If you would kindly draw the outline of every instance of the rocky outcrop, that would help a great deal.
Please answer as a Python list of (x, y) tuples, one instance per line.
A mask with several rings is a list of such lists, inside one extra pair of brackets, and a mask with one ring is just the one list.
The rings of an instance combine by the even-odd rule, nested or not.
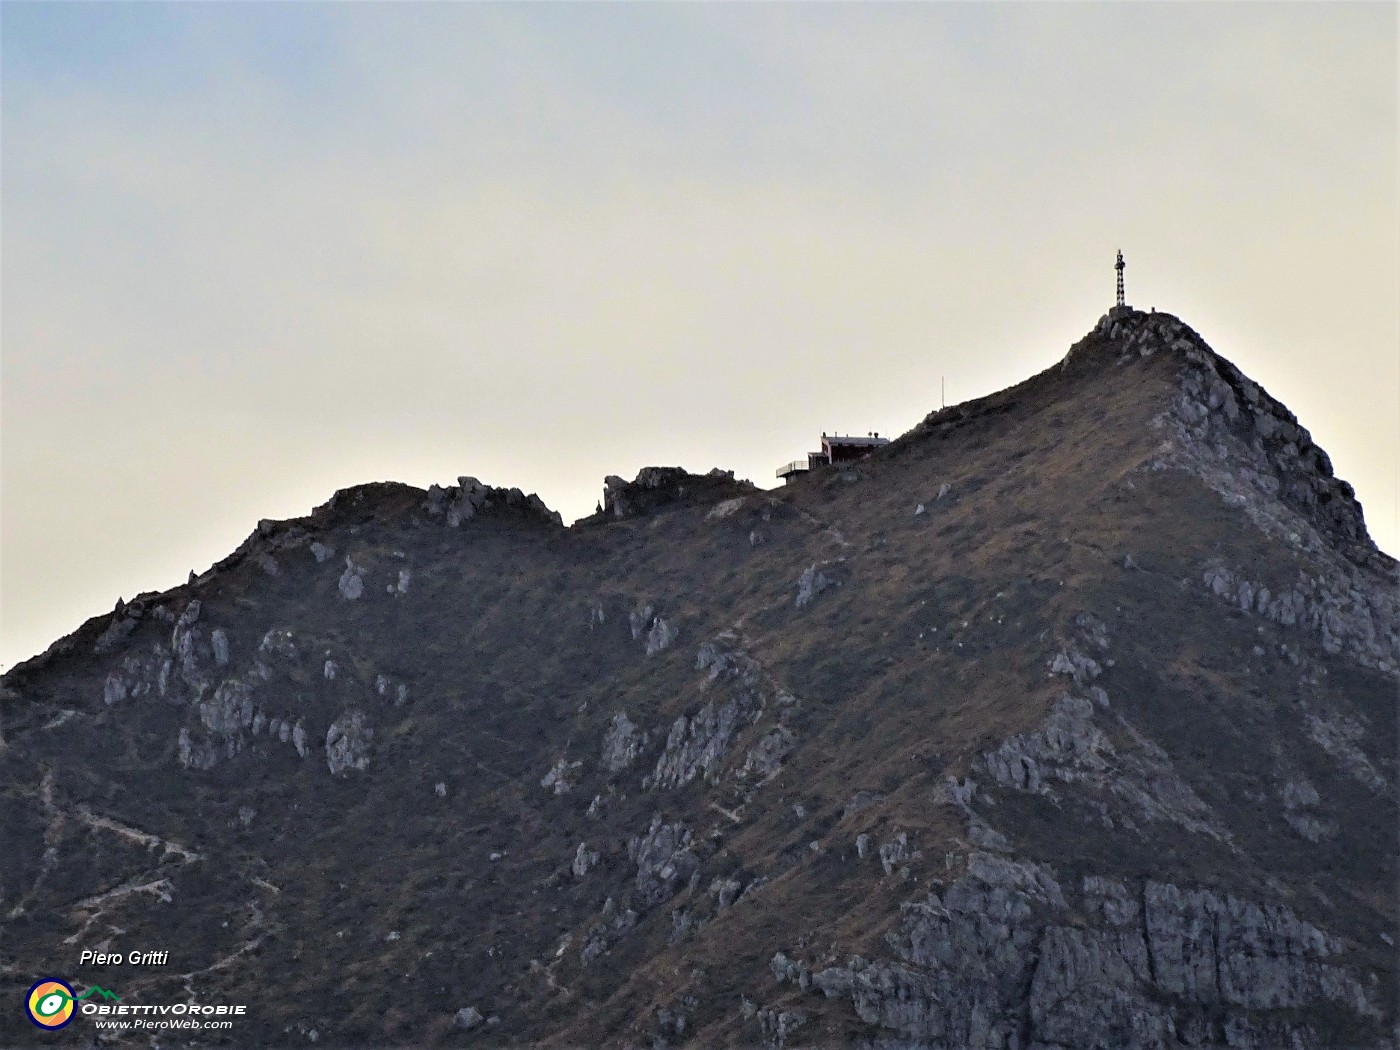
[(172, 627), (170, 646), (176, 678), (196, 696), (200, 695), (211, 685), (206, 671), (207, 663), (212, 653), (201, 628), (197, 626), (202, 608), (200, 599), (191, 599)]
[[(302, 717), (283, 717), (266, 706), (269, 702), (265, 695), (278, 663), (288, 670), (296, 666), (301, 656), (288, 630), (269, 629), (257, 649), (240, 669), (234, 666), (227, 631), (216, 627), (205, 644), (198, 622), (200, 611), (193, 601), (175, 625), (174, 636), (177, 651), (184, 653), (179, 674), (171, 675), (172, 660), (152, 658), (139, 675), (129, 676), (129, 692), (134, 696), (152, 692), (162, 696), (195, 683), (189, 702), (187, 723), (179, 731), (177, 755), (183, 768), (203, 771), (243, 753), (254, 740), (266, 733), (267, 740), (290, 745), (301, 759), (309, 754), (308, 734)], [(333, 679), (339, 671), (334, 660), (325, 660), (321, 672), (324, 679)], [(213, 671), (235, 672), (215, 681)]]
[(731, 699), (721, 704), (709, 700), (694, 716), (681, 716), (673, 723), (663, 751), (652, 774), (646, 780), (646, 786), (654, 788), (680, 788), (701, 774), (710, 782), (718, 781), (721, 765), (740, 726), (742, 714), (738, 700)]
[(134, 610), (120, 608), (114, 614), (109, 624), (99, 637), (93, 647), (94, 654), (101, 655), (112, 651), (122, 645), (139, 624), (139, 614)]
[(644, 834), (632, 838), (628, 844), (628, 856), (637, 866), (634, 882), (637, 898), (643, 907), (655, 906), (667, 899), (698, 870), (699, 863), (694, 853), (689, 849), (692, 837), (689, 829), (679, 822), (667, 823), (658, 813)]
[(567, 758), (561, 757), (556, 762), (545, 774), (540, 781), (540, 786), (551, 790), (555, 797), (570, 792), (573, 788), (578, 771), (582, 767), (582, 762), (576, 761), (570, 762)]
[(481, 1025), (485, 1019), (483, 1014), (474, 1006), (468, 1006), (458, 1010), (454, 1016), (453, 1023), (454, 1027), (469, 1031)]
[(1300, 919), (1285, 905), (1263, 905), (1206, 889), (1193, 890), (1148, 881), (1144, 888), (1144, 926), (1156, 988), (1169, 995), (1200, 1004), (1224, 1003), (1256, 1010), (1286, 1009), (1329, 1002), (1360, 1016), (1373, 1015), (1374, 1009), (1357, 978), (1327, 960), (1341, 949), (1338, 941)]
[(889, 875), (899, 866), (904, 864), (911, 859), (912, 855), (908, 847), (908, 837), (906, 832), (901, 831), (890, 841), (881, 845), (878, 851), (878, 855), (885, 874)]
[[(629, 614), (628, 621), (633, 640), (644, 640), (646, 655), (651, 656), (670, 647), (679, 635), (678, 630), (655, 612), (651, 604), (640, 604)], [(600, 614), (591, 624), (604, 622)]]
[(1263, 532), (1310, 557), (1297, 582), (1274, 588), (1215, 563), (1206, 568), (1205, 583), (1216, 595), (1285, 626), (1297, 626), (1316, 635), (1329, 652), (1345, 652), (1363, 664), (1391, 673), (1400, 672), (1400, 569), (1376, 549), (1365, 528), (1361, 507), (1350, 485), (1334, 476), (1329, 458), (1290, 411), (1231, 364), (1211, 351), (1195, 332), (1171, 315), (1131, 313), (1100, 326), (1126, 346), (1125, 353), (1147, 356), (1165, 349), (1181, 355), (1180, 392), (1172, 408), (1154, 420), (1167, 439), (1149, 469), (1181, 469), (1199, 478), (1231, 506), (1240, 507)]
[[(1022, 1027), (1016, 1015), (1023, 1009), (1022, 989), (1032, 972), (1038, 920), (1065, 905), (1060, 888), (1048, 871), (1035, 865), (1007, 861), (982, 854), (971, 855), (967, 873), (945, 891), (904, 906), (900, 929), (889, 938), (897, 960), (887, 963), (866, 963), (859, 958), (851, 960), (849, 994), (856, 1012), (863, 1021), (896, 1036), (931, 1044), (976, 1047), (1013, 1044)], [(840, 995), (845, 981), (830, 973), (817, 984)]]
[[(774, 975), (819, 991), (828, 998), (849, 998), (860, 1019), (897, 1039), (930, 1046), (1017, 1047), (1028, 1031), (1033, 1046), (1122, 1048), (1129, 1050), (1176, 1047), (1187, 1032), (1192, 1045), (1268, 1046), (1231, 1040), (1230, 1032), (1251, 1028), (1284, 1033), (1286, 1045), (1319, 1047), (1310, 1028), (1292, 1020), (1291, 1009), (1326, 1006), (1365, 1018), (1378, 1013), (1357, 977), (1332, 961), (1339, 944), (1281, 904), (1261, 905), (1235, 896), (1150, 881), (1134, 887), (1119, 879), (1088, 876), (1077, 899), (1071, 901), (1050, 870), (1038, 864), (973, 852), (964, 873), (946, 888), (904, 905), (900, 928), (887, 940), (896, 957), (884, 963), (853, 957), (847, 965), (809, 971), (781, 955), (774, 960)], [(1089, 920), (1084, 926), (1066, 922), (1075, 910)]]
[(1094, 700), (1066, 695), (1057, 701), (1039, 729), (1010, 738), (977, 758), (973, 770), (1004, 788), (1054, 798), (1061, 785), (1075, 787), (1108, 827), (1121, 826), (1143, 834), (1142, 824), (1155, 821), (1171, 822), (1193, 832), (1228, 841), (1230, 837), (1205, 804), (1178, 774), (1164, 751), (1142, 735), (1119, 716), (1111, 715), (1117, 727), (1133, 741), (1132, 749), (1116, 746), (1096, 723), (1099, 708)]
[(797, 593), (795, 604), (797, 608), (802, 608), (808, 605), (819, 595), (831, 587), (837, 585), (836, 581), (823, 572), (816, 565), (812, 565), (802, 571), (797, 582)]
[(756, 1015), (766, 1046), (775, 1050), (781, 1050), (788, 1045), (788, 1041), (808, 1020), (806, 1014), (798, 1010), (760, 1009)]
[(1366, 735), (1365, 729), (1354, 717), (1335, 709), (1320, 711), (1309, 711), (1306, 715), (1310, 738), (1325, 752), (1334, 759), (1351, 775), (1377, 794), (1389, 793), (1390, 784), (1378, 771), (1358, 744)]
[(632, 930), (637, 924), (639, 917), (636, 911), (629, 907), (619, 907), (611, 896), (604, 904), (599, 921), (591, 925), (587, 932), (580, 954), (581, 961), (586, 965), (606, 953), (612, 944)]
[(571, 871), (575, 878), (583, 878), (599, 862), (600, 856), (596, 851), (590, 850), (585, 842), (580, 842), (574, 856), (571, 866)]
[[(102, 699), (103, 705), (110, 706), (127, 700), (152, 695), (164, 698), (171, 691), (173, 662), (172, 657), (161, 643), (156, 643), (148, 653), (129, 653), (122, 658), (119, 668), (108, 672), (103, 681)], [(198, 675), (198, 663), (192, 659), (190, 666), (192, 676)]]
[(1315, 843), (1334, 837), (1341, 826), (1337, 820), (1320, 815), (1316, 808), (1320, 802), (1320, 797), (1315, 787), (1304, 778), (1286, 780), (1279, 789), (1279, 796), (1284, 808), (1283, 817), (1292, 830), (1307, 841)]
[(634, 641), (642, 638), (654, 621), (654, 607), (649, 604), (640, 604), (629, 613), (629, 625), (631, 636)]
[(658, 616), (653, 621), (646, 639), (646, 656), (652, 656), (670, 647), (678, 635), (678, 631), (663, 618)]
[[(757, 491), (750, 482), (735, 482), (734, 472), (716, 468), (704, 475), (692, 475), (681, 467), (643, 467), (631, 483), (613, 474), (605, 479), (602, 506), (607, 516), (614, 518), (624, 518), (648, 513), (666, 505), (690, 501), (721, 502)], [(731, 509), (719, 517), (727, 516), (739, 507), (733, 504)]]
[(1315, 527), (1369, 561), (1374, 550), (1351, 486), (1333, 475), (1331, 460), (1289, 410), (1241, 373), (1234, 365), (1213, 353), (1196, 334), (1168, 315), (1157, 315), (1158, 320), (1144, 324), (1135, 340), (1150, 342), (1155, 331), (1162, 331), (1189, 363), (1182, 373), (1181, 396), (1175, 407), (1184, 459), (1198, 475), (1230, 501), (1245, 507), (1257, 524), (1287, 538), (1290, 522), (1276, 510), (1279, 503), (1287, 506)]
[(764, 675), (758, 663), (735, 645), (736, 637), (727, 631), (698, 649), (696, 669), (707, 672), (701, 690), (723, 689), (728, 696), (711, 698), (693, 715), (680, 715), (673, 723), (654, 770), (643, 782), (648, 788), (680, 788), (700, 776), (708, 784), (719, 784), (729, 753), (742, 733), (762, 718), (771, 699), (779, 706), (779, 723), (766, 731), (747, 752), (744, 763), (733, 772), (736, 778), (760, 785), (775, 776), (796, 744), (796, 736), (785, 723), (798, 700)]
[(338, 580), (338, 589), (342, 598), (349, 601), (357, 600), (364, 593), (363, 567), (359, 566), (347, 555), (345, 559), (346, 568)]
[(722, 680), (737, 682), (745, 687), (754, 688), (759, 682), (761, 669), (758, 663), (735, 645), (736, 639), (732, 633), (726, 632), (713, 641), (702, 644), (698, 649), (695, 670), (707, 672), (706, 685)]
[(627, 716), (625, 712), (616, 712), (604, 736), (601, 757), (601, 764), (606, 771), (613, 774), (618, 773), (630, 767), (647, 744), (647, 736)]
[(768, 731), (747, 753), (744, 765), (735, 774), (740, 780), (753, 778), (760, 783), (766, 783), (781, 771), (784, 761), (796, 746), (796, 737), (789, 728), (779, 725)]
[[(430, 518), (441, 518), (448, 527), (455, 529), (493, 507), (515, 508), (541, 523), (562, 527), (562, 516), (556, 511), (551, 511), (537, 494), (526, 495), (518, 488), (499, 488), (487, 486), (472, 476), (460, 476), (456, 486), (430, 485), (422, 508)], [(407, 588), (407, 579), (403, 579), (400, 593)]]
[(1400, 671), (1400, 583), (1339, 561), (1331, 563), (1330, 570), (1313, 575), (1300, 570), (1294, 583), (1272, 589), (1261, 581), (1248, 579), (1215, 560), (1206, 566), (1201, 580), (1213, 594), (1246, 612), (1313, 635), (1328, 654), (1344, 653), (1361, 664), (1393, 675)]
[(469, 476), (460, 476), (456, 488), (433, 485), (430, 489), (425, 509), (430, 516), (445, 515), (446, 523), (450, 528), (458, 528), (463, 521), (470, 520), (487, 501), (487, 490), (477, 479)]
[(397, 707), (401, 706), (408, 701), (410, 690), (407, 684), (384, 674), (378, 674), (375, 678), (375, 694)]
[(325, 745), (328, 767), (334, 777), (353, 770), (364, 771), (369, 765), (374, 732), (367, 718), (360, 711), (347, 711), (332, 724), (327, 731)]
[(216, 666), (221, 667), (227, 666), (230, 661), (230, 653), (228, 635), (223, 629), (216, 629), (211, 633), (210, 642)]
[[(722, 501), (714, 506), (706, 516), (706, 520), (718, 520), (726, 518), (738, 511), (747, 502), (747, 497), (740, 496)], [(731, 477), (733, 472), (729, 472)]]

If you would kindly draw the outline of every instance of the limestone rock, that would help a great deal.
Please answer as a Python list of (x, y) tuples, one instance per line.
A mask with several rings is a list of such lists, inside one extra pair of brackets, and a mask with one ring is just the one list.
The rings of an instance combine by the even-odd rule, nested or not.
[(824, 573), (820, 571), (816, 565), (812, 565), (803, 571), (797, 582), (798, 591), (795, 602), (797, 608), (803, 608), (812, 602), (815, 597), (836, 583)]
[(368, 768), (374, 732), (367, 718), (360, 711), (346, 711), (328, 728), (325, 745), (328, 765), (331, 774), (337, 776), (352, 770), (362, 771)]
[(867, 790), (862, 790), (854, 793), (847, 800), (842, 809), (842, 820), (846, 819), (852, 815), (863, 811), (875, 805), (884, 800), (884, 794), (880, 792)]
[(260, 654), (277, 657), (291, 662), (299, 659), (299, 652), (294, 642), (292, 632), (282, 629), (272, 628), (267, 631), (261, 641), (258, 650)]
[(475, 478), (461, 475), (458, 479), (458, 485), (455, 495), (448, 504), (446, 514), (448, 527), (458, 528), (462, 522), (470, 519), (486, 503), (487, 493), (485, 487)]
[(407, 683), (399, 682), (384, 674), (377, 674), (375, 680), (375, 691), (378, 696), (388, 701), (397, 707), (403, 705), (408, 699), (410, 691)]
[(739, 703), (733, 698), (722, 704), (710, 700), (692, 717), (681, 716), (673, 723), (663, 751), (652, 774), (646, 780), (647, 786), (654, 788), (680, 788), (702, 773), (709, 782), (717, 782), (720, 766), (739, 727), (741, 714)]
[(364, 570), (355, 564), (351, 558), (347, 555), (345, 569), (338, 581), (338, 589), (343, 599), (352, 601), (359, 598), (364, 591), (363, 574)]
[(178, 737), (178, 759), (182, 767), (188, 770), (209, 770), (218, 762), (218, 754), (208, 740), (197, 740), (187, 727), (182, 727)]
[(1388, 782), (1375, 767), (1358, 744), (1365, 736), (1365, 729), (1355, 718), (1340, 710), (1330, 709), (1319, 712), (1311, 711), (1306, 715), (1310, 738), (1325, 752), (1339, 763), (1346, 771), (1376, 794), (1384, 794), (1389, 788)]
[(604, 736), (601, 760), (604, 769), (611, 773), (618, 773), (630, 767), (646, 744), (646, 737), (628, 717), (625, 712), (616, 712)]
[(705, 475), (692, 475), (681, 468), (648, 466), (641, 469), (635, 479), (630, 483), (615, 474), (605, 478), (602, 508), (613, 519), (639, 515), (666, 505), (684, 501), (688, 492), (698, 498), (733, 495), (737, 489), (752, 491), (752, 486), (747, 482), (735, 483), (732, 471), (712, 471)]
[(615, 475), (607, 475), (604, 480), (604, 491), (602, 503), (605, 509), (616, 517), (621, 517), (626, 513), (627, 507), (623, 496), (628, 483), (622, 477)]
[(616, 940), (625, 935), (636, 926), (639, 918), (637, 912), (629, 907), (619, 908), (610, 896), (605, 902), (599, 921), (590, 926), (580, 953), (581, 961), (586, 965), (605, 953)]
[(743, 886), (739, 879), (731, 877), (716, 877), (711, 883), (709, 890), (709, 895), (716, 900), (716, 910), (721, 911), (733, 906), (740, 896)]
[(1018, 791), (1056, 797), (1057, 785), (1071, 785), (1090, 796), (1092, 805), (1110, 819), (1107, 796), (1132, 826), (1148, 821), (1168, 821), (1196, 833), (1226, 840), (1229, 836), (1195, 792), (1178, 776), (1164, 752), (1119, 716), (1113, 716), (1118, 728), (1136, 744), (1132, 750), (1117, 748), (1095, 722), (1097, 704), (1091, 699), (1067, 695), (1058, 700), (1039, 729), (1009, 739), (974, 760), (974, 770), (996, 784)]
[(629, 624), (633, 640), (638, 640), (649, 628), (653, 622), (654, 609), (650, 604), (640, 605), (629, 614)]
[(94, 645), (93, 652), (98, 656), (112, 651), (120, 647), (135, 630), (139, 623), (138, 617), (129, 614), (125, 611), (114, 615), (108, 626), (99, 637)]
[(780, 771), (784, 761), (796, 745), (796, 739), (791, 730), (784, 726), (777, 726), (764, 735), (755, 746), (748, 750), (744, 766), (738, 771), (737, 776), (742, 779), (754, 776), (765, 782), (776, 776)]
[(215, 629), (211, 635), (211, 645), (216, 665), (220, 667), (227, 666), (230, 660), (229, 643), (227, 633), (222, 629)]
[(787, 1044), (787, 1040), (791, 1036), (807, 1022), (807, 1015), (801, 1011), (758, 1010), (757, 1017), (767, 1046), (776, 1050), (782, 1050)]
[(237, 736), (243, 728), (250, 727), (253, 719), (254, 707), (251, 687), (245, 682), (234, 678), (221, 683), (211, 697), (198, 703), (199, 716), (204, 725), (211, 733), (231, 737)]
[(886, 875), (891, 874), (895, 867), (908, 861), (911, 855), (908, 846), (908, 837), (906, 832), (900, 832), (894, 839), (880, 846), (878, 851), (881, 864)]
[(571, 866), (571, 871), (576, 878), (581, 878), (587, 875), (588, 871), (598, 864), (600, 857), (596, 851), (589, 850), (586, 843), (580, 841)]
[[(1183, 343), (1187, 365), (1181, 371), (1180, 394), (1172, 409), (1154, 423), (1167, 435), (1168, 454), (1161, 458), (1159, 467), (1183, 470), (1201, 479), (1230, 506), (1238, 507), (1263, 531), (1321, 558), (1331, 571), (1344, 572), (1362, 564), (1380, 567), (1352, 487), (1334, 476), (1330, 460), (1287, 408), (1269, 396), (1226, 360), (1217, 356), (1194, 334)], [(1333, 543), (1323, 542), (1322, 535), (1330, 536)]]
[[(850, 997), (859, 1017), (895, 1038), (923, 1045), (981, 1047), (1022, 1045), (1019, 1033), (1028, 1029), (1033, 1046), (1169, 1050), (1188, 1032), (1188, 1045), (1237, 1045), (1226, 1038), (1227, 1031), (1267, 1031), (1282, 1042), (1238, 1045), (1317, 1046), (1286, 1014), (1260, 1018), (1260, 1013), (1326, 1005), (1364, 1018), (1380, 1014), (1355, 975), (1331, 961), (1340, 944), (1280, 904), (1262, 905), (1226, 894), (1154, 882), (1135, 887), (1118, 879), (1086, 875), (1078, 908), (1088, 925), (1067, 925), (1071, 904), (1050, 870), (1030, 862), (972, 853), (965, 873), (943, 891), (904, 904), (901, 927), (888, 940), (896, 959), (871, 963), (854, 956), (846, 968), (828, 967), (812, 974), (809, 983), (829, 999)], [(801, 983), (807, 968), (779, 952), (770, 966), (778, 980)]]
[(1102, 673), (1102, 668), (1098, 662), (1082, 653), (1072, 645), (1069, 649), (1057, 653), (1051, 662), (1050, 667), (1052, 673), (1066, 675), (1072, 678), (1076, 685), (1085, 685)]
[(559, 796), (571, 791), (574, 785), (575, 774), (582, 765), (580, 761), (569, 762), (566, 758), (561, 757), (546, 773), (539, 783), (541, 787), (552, 789), (554, 795)]
[(691, 832), (682, 823), (665, 823), (659, 814), (653, 819), (646, 833), (629, 840), (628, 855), (636, 864), (635, 889), (643, 906), (655, 906), (673, 895), (679, 885), (689, 880), (698, 867), (698, 860), (690, 850)]
[(719, 520), (730, 516), (740, 509), (745, 503), (747, 498), (741, 496), (722, 501), (714, 506), (706, 516), (708, 520)]
[(104, 683), (103, 703), (110, 706), (127, 698), (128, 692), (128, 687), (123, 677), (118, 673), (110, 673)]
[(468, 1006), (458, 1010), (454, 1017), (453, 1026), (465, 1030), (471, 1030), (482, 1024), (485, 1019), (481, 1012), (475, 1006)]
[(1393, 675), (1400, 673), (1400, 580), (1376, 581), (1352, 565), (1334, 559), (1323, 563), (1314, 575), (1300, 570), (1294, 584), (1274, 590), (1264, 583), (1243, 577), (1216, 560), (1207, 564), (1201, 577), (1210, 592), (1248, 612), (1286, 627), (1303, 631), (1315, 638), (1328, 653), (1343, 653), (1360, 664)]
[(1340, 949), (1337, 941), (1299, 918), (1285, 905), (1261, 906), (1252, 902), (1209, 890), (1191, 890), (1148, 881), (1144, 891), (1146, 936), (1152, 956), (1156, 985), (1165, 993), (1200, 1003), (1224, 1002), (1252, 1009), (1279, 1009), (1329, 1001), (1362, 1016), (1375, 1010), (1356, 978), (1326, 961)]
[(646, 646), (646, 655), (651, 656), (669, 647), (677, 637), (679, 631), (658, 615), (654, 620), (647, 635)]

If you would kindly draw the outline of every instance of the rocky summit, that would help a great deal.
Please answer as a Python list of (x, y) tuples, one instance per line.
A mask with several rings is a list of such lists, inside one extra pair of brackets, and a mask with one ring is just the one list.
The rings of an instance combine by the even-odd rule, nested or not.
[[(373, 483), (343, 491), (303, 519), (261, 522), (237, 552), (182, 586), (118, 604), (4, 677), (0, 883), (0, 1046), (476, 1047), (1289, 1048), (1397, 1047), (1397, 686), (1400, 682), (1400, 573), (1369, 539), (1355, 494), (1292, 413), (1172, 315), (1117, 308), (1041, 375), (981, 400), (941, 410), (867, 459), (818, 468), (777, 491), (665, 467), (607, 481), (602, 511), (567, 528), (538, 498), (464, 477), (448, 488)], [(61, 1032), (39, 1031), (21, 1008), (26, 989), (42, 976), (114, 992), (123, 1004), (246, 1004), (225, 1030), (101, 1029), (90, 998)], [(169, 953), (164, 964), (130, 965), (129, 952)], [(120, 960), (79, 964), (83, 950)]]

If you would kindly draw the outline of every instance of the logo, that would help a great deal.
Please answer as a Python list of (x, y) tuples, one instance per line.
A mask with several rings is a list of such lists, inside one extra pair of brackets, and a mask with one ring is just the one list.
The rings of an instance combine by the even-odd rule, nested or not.
[(37, 981), (29, 990), (26, 997), (26, 1007), (29, 1018), (36, 1026), (53, 1031), (64, 1027), (72, 1021), (76, 1002), (97, 994), (103, 999), (120, 1001), (120, 997), (113, 992), (96, 986), (91, 987), (81, 995), (77, 995), (68, 983), (57, 979), (48, 978)]

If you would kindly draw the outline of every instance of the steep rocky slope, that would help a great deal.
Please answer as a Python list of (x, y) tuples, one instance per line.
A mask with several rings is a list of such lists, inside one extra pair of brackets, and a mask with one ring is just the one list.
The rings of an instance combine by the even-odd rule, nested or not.
[[(13, 1010), (0, 1014), (0, 1044), (171, 1046), (846, 1046), (982, 1048), (1394, 1047), (1396, 1014), (1397, 685), (1400, 681), (1400, 574), (1369, 540), (1355, 496), (1291, 413), (1170, 315), (1115, 310), (1052, 368), (1003, 393), (941, 411), (873, 457), (766, 493), (724, 475), (649, 468), (633, 482), (608, 478), (603, 512), (566, 529), (536, 498), (465, 479), (445, 490), (376, 483), (341, 492), (305, 519), (261, 523), (238, 552), (181, 588), (128, 601), (4, 677), (0, 778), (7, 848), (0, 859), (0, 971), (14, 1001), (40, 975), (115, 988), (126, 1002), (247, 1002), (249, 1012), (226, 1033), (98, 1033), (89, 1017), (44, 1034)], [(169, 949), (168, 966), (77, 967), (82, 950)]]

